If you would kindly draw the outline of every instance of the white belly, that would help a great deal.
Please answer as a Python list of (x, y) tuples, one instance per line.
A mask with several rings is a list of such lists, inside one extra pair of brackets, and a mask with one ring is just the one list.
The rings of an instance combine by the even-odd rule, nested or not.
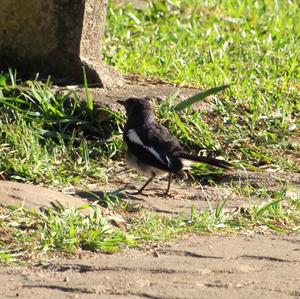
[(136, 156), (132, 154), (127, 152), (125, 157), (127, 165), (136, 169), (144, 175), (148, 177), (165, 174), (166, 172), (162, 170), (148, 165), (138, 160)]

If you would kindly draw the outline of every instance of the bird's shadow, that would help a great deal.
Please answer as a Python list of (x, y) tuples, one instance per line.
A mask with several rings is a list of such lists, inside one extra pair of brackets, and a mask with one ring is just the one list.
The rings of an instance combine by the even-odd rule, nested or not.
[(108, 208), (112, 208), (117, 206), (126, 208), (126, 211), (137, 211), (140, 209), (136, 203), (127, 201), (127, 199), (133, 200), (139, 202), (145, 201), (145, 199), (138, 195), (132, 194), (126, 192), (126, 186), (115, 190), (110, 192), (98, 191), (88, 191), (78, 190), (75, 192), (75, 196), (82, 198), (86, 200), (90, 203), (94, 203), (98, 204), (103, 207)]

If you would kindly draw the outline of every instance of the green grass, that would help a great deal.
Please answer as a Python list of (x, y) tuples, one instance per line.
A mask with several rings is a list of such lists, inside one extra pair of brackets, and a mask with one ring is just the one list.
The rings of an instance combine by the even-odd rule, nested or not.
[(259, 204), (251, 205), (248, 207), (240, 207), (236, 210), (228, 210), (226, 207), (226, 201), (218, 204), (215, 209), (210, 211), (205, 209), (198, 211), (193, 207), (190, 218), (181, 216), (173, 217), (161, 217), (154, 213), (152, 214), (148, 213), (144, 214), (142, 218), (137, 218), (133, 226), (133, 233), (137, 236), (144, 242), (163, 241), (177, 238), (182, 235), (193, 233), (202, 234), (217, 233), (244, 233), (248, 231), (259, 232), (268, 230), (280, 233), (296, 233), (300, 231), (300, 197), (292, 198), (288, 196), (286, 187), (282, 187), (281, 190), (264, 195), (264, 202)]
[[(190, 217), (180, 216), (166, 217), (153, 213), (142, 211), (129, 214), (125, 212), (124, 217), (114, 215), (109, 215), (107, 210), (104, 215), (99, 207), (95, 205), (69, 209), (65, 209), (58, 205), (54, 208), (45, 210), (39, 213), (22, 208), (6, 207), (1, 207), (0, 228), (0, 261), (7, 262), (45, 258), (54, 253), (76, 253), (80, 250), (98, 251), (108, 253), (113, 253), (125, 247), (142, 246), (154, 242), (160, 242), (180, 238), (191, 233), (205, 235), (216, 232), (225, 234), (232, 233), (244, 233), (248, 231), (260, 232), (268, 230), (280, 233), (296, 233), (300, 231), (300, 198), (292, 198), (288, 196), (286, 186), (279, 191), (274, 192), (266, 197), (264, 203), (248, 207), (241, 207), (237, 210), (226, 210), (226, 202), (220, 203), (212, 211), (204, 209), (198, 212), (193, 206)], [(85, 215), (83, 211), (88, 208), (93, 211)], [(115, 224), (121, 224), (123, 229), (118, 228)]]
[[(55, 252), (73, 253), (78, 251), (79, 249), (109, 253), (114, 252), (125, 246), (132, 246), (135, 242), (134, 238), (111, 224), (112, 221), (121, 221), (115, 216), (103, 216), (101, 210), (97, 205), (78, 208), (65, 209), (60, 207), (59, 209), (48, 209), (41, 213), (39, 213), (22, 208), (6, 207), (1, 207), (0, 228), (1, 233), (0, 242), (0, 260), (5, 261), (36, 258), (41, 258)], [(82, 211), (88, 207), (93, 210), (87, 214), (83, 214)]]
[(111, 118), (98, 124), (95, 116), (97, 112), (82, 103), (75, 93), (71, 91), (66, 93), (56, 93), (49, 83), (44, 84), (30, 81), (18, 85), (14, 75), (10, 71), (10, 76), (2, 74), (2, 85), (0, 91), (0, 172), (4, 177), (21, 181), (28, 181), (45, 185), (59, 187), (71, 185), (84, 185), (89, 182), (105, 182), (107, 178), (105, 171), (105, 166), (107, 159), (115, 154), (121, 146), (121, 133), (120, 125), (123, 119), (121, 115), (111, 112)]
[(295, 152), (299, 150), (300, 74), (300, 51), (298, 46), (300, 42), (300, 27), (299, 23), (300, 11), (296, 1), (191, 1), (155, 1), (143, 10), (134, 9), (131, 5), (116, 5), (112, 0), (108, 13), (108, 21), (104, 54), (106, 62), (113, 65), (123, 73), (133, 73), (160, 78), (182, 85), (189, 84), (207, 89), (224, 83), (234, 83), (231, 88), (220, 96), (215, 97), (209, 101), (209, 111), (198, 111), (191, 115), (191, 111), (181, 115), (181, 121), (189, 128), (185, 129), (177, 121), (178, 117), (174, 114), (169, 115), (171, 129), (181, 140), (185, 145), (204, 150), (214, 150), (223, 148), (227, 157), (257, 166), (268, 164), (272, 167), (299, 171), (299, 166), (294, 163), (294, 156), (290, 154), (290, 160), (281, 158), (287, 150)]
[(128, 73), (136, 73), (163, 78), (181, 84), (193, 84), (201, 86), (207, 86), (220, 85), (223, 81), (232, 82), (239, 82), (237, 90), (245, 97), (254, 100), (252, 92), (254, 87), (258, 87), (257, 93), (264, 90), (274, 94), (275, 90), (282, 92), (289, 87), (285, 85), (289, 80), (291, 87), (295, 87), (299, 74), (299, 50), (298, 46), (300, 26), (298, 20), (299, 14), (299, 7), (295, 1), (240, 1), (236, 0), (220, 1), (156, 1), (145, 10), (136, 10), (129, 5), (123, 6), (111, 5), (108, 16), (106, 48), (104, 54), (107, 61)]

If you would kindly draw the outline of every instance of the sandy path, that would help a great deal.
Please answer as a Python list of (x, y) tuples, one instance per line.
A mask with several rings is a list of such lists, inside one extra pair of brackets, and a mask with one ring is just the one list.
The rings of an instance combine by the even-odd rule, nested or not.
[(104, 255), (100, 254), (78, 259), (60, 259), (50, 263), (45, 263), (30, 267), (1, 267), (0, 272), (0, 278), (2, 282), (0, 288), (1, 298), (159, 298), (174, 298), (178, 299), (189, 298), (300, 298), (300, 235), (281, 236), (275, 235), (261, 236), (197, 236), (163, 245), (147, 251), (131, 250), (115, 255)]

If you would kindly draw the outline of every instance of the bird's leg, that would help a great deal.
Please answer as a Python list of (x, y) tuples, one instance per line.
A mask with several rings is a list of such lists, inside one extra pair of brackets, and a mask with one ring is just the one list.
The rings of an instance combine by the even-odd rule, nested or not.
[(145, 189), (148, 184), (150, 184), (153, 179), (154, 179), (155, 175), (152, 175), (146, 182), (136, 193), (137, 194), (142, 194), (143, 190)]
[(168, 195), (170, 190), (171, 183), (173, 174), (171, 173), (169, 173), (168, 185), (166, 190), (164, 194), (164, 195)]

